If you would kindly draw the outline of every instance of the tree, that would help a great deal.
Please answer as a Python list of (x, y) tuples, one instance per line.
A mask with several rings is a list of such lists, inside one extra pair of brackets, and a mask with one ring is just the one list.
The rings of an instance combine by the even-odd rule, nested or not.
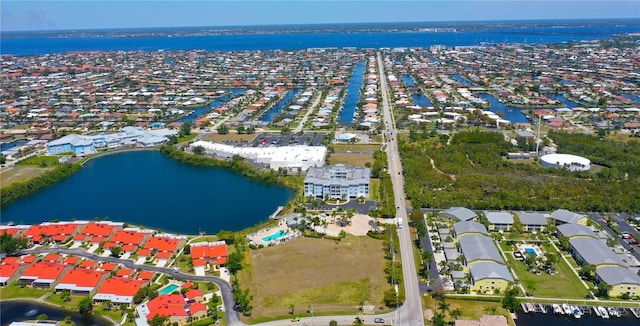
[(332, 320), (329, 322), (329, 326), (338, 326), (338, 324), (336, 320)]
[(47, 318), (49, 317), (45, 314), (41, 314), (37, 316), (37, 320), (42, 321), (49, 319)]
[(232, 253), (231, 253), (228, 260), (226, 264), (226, 267), (230, 274), (234, 275), (239, 271), (242, 269), (242, 262), (243, 258), (244, 258), (242, 253), (237, 251)]
[(116, 258), (120, 257), (120, 256), (122, 252), (122, 247), (118, 246), (113, 246), (115, 247), (110, 248), (111, 254), (112, 257), (116, 257)]
[(588, 280), (591, 279), (595, 272), (595, 266), (594, 266), (590, 264), (587, 264), (583, 265), (580, 271), (580, 276)]
[(220, 134), (228, 134), (229, 132), (229, 130), (227, 126), (223, 124), (222, 124), (216, 129), (219, 135)]
[(458, 308), (456, 308), (450, 311), (450, 316), (453, 321), (454, 321), (462, 317), (462, 311)]
[(520, 306), (520, 305), (517, 298), (518, 292), (517, 288), (513, 287), (507, 289), (502, 300), (502, 307), (509, 310), (510, 311), (514, 312), (518, 310)]
[(205, 151), (205, 148), (202, 146), (194, 146), (192, 150), (195, 155), (204, 155)]
[(244, 134), (246, 131), (245, 127), (241, 125), (240, 125), (236, 127), (236, 130), (238, 134)]
[(433, 326), (446, 326), (447, 324), (446, 322), (444, 313), (440, 312), (435, 312), (431, 321)]
[(78, 309), (79, 313), (84, 314), (90, 314), (92, 311), (92, 302), (93, 304), (91, 297), (84, 297), (78, 304)]
[(190, 122), (186, 122), (181, 125), (179, 133), (178, 132), (180, 138), (181, 137), (187, 136), (191, 134), (191, 124)]
[(169, 321), (169, 317), (167, 316), (160, 316), (160, 315), (156, 313), (149, 321), (149, 325), (152, 326), (161, 326), (168, 322)]
[(290, 304), (289, 307), (290, 313), (291, 315), (295, 315), (295, 306), (294, 304)]
[(364, 325), (364, 321), (361, 317), (357, 316), (359, 317), (356, 317), (353, 323), (353, 326), (364, 326), (365, 324)]
[(446, 303), (447, 302), (443, 300), (438, 302), (438, 309), (439, 309), (444, 313), (446, 313), (448, 310), (449, 312), (450, 304)]
[(607, 297), (609, 296), (609, 292), (612, 288), (612, 286), (604, 282), (600, 282), (597, 286), (598, 295), (603, 297)]
[(15, 237), (9, 234), (5, 230), (0, 237), (0, 252), (5, 254), (9, 256), (27, 247), (28, 243), (28, 239), (23, 237)]

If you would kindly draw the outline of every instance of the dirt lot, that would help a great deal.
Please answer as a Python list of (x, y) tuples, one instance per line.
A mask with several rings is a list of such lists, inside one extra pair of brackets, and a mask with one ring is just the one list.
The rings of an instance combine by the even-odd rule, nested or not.
[(53, 168), (43, 168), (31, 166), (19, 166), (17, 167), (5, 167), (0, 170), (0, 189), (5, 188), (11, 185), (12, 183), (25, 181), (40, 175), (48, 171)]
[(334, 164), (345, 164), (353, 166), (361, 167), (365, 167), (365, 163), (369, 162), (373, 165), (374, 159), (372, 154), (348, 153), (332, 153), (329, 159), (329, 164), (333, 165)]
[(344, 312), (357, 313), (360, 302), (368, 302), (375, 305), (377, 310), (381, 305), (384, 291), (389, 288), (384, 275), (383, 241), (373, 239), (367, 236), (355, 237), (349, 235), (337, 244), (332, 240), (308, 238), (300, 238), (274, 247), (251, 251), (251, 266), (240, 273), (240, 280), (244, 287), (248, 287), (254, 298), (252, 303), (254, 307), (252, 315), (262, 317), (286, 316), (289, 312), (289, 305), (294, 304), (296, 313), (304, 313), (312, 304), (316, 314), (325, 314), (331, 312)]

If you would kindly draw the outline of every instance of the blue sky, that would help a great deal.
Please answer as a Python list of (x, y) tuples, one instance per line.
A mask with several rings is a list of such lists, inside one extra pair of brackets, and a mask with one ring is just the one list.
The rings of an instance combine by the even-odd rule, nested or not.
[(296, 1), (246, 1), (242, 0), (230, 1), (207, 0), (193, 1), (170, 1), (154, 0), (128, 1), (114, 0), (108, 1), (90, 0), (62, 1), (0, 0), (0, 31), (46, 30), (153, 27), (256, 25), (325, 23), (452, 21), (510, 20), (535, 19), (624, 18), (640, 18), (640, 0), (605, 1), (585, 1), (569, 0), (559, 1), (525, 0), (496, 1), (480, 0), (459, 0), (437, 1), (430, 0), (402, 1), (363, 0), (345, 1), (300, 0)]

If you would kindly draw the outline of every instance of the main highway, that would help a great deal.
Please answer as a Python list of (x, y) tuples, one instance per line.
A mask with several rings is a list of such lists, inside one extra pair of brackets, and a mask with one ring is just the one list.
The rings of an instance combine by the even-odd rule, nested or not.
[(398, 149), (397, 136), (394, 117), (391, 111), (387, 83), (382, 55), (379, 51), (377, 59), (378, 63), (380, 86), (380, 91), (382, 95), (383, 117), (386, 126), (384, 130), (387, 141), (386, 153), (388, 158), (388, 171), (392, 181), (395, 200), (395, 204), (397, 208), (396, 219), (403, 224), (398, 230), (401, 258), (403, 269), (403, 281), (405, 289), (405, 302), (396, 312), (394, 320), (394, 325), (422, 326), (424, 323), (417, 274), (414, 257), (413, 245), (408, 227), (404, 193), (404, 183), (401, 162)]

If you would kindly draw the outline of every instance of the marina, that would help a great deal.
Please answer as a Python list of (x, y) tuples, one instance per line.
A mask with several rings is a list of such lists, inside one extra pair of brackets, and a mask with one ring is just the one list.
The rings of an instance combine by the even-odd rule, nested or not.
[(529, 314), (547, 314), (548, 311), (552, 311), (551, 315), (563, 315), (568, 317), (572, 317), (576, 319), (580, 319), (585, 316), (595, 317), (601, 319), (614, 319), (618, 318), (625, 319), (640, 319), (640, 308), (611, 307), (579, 305), (570, 305), (567, 303), (546, 305), (542, 304), (532, 303), (521, 303), (522, 312)]

